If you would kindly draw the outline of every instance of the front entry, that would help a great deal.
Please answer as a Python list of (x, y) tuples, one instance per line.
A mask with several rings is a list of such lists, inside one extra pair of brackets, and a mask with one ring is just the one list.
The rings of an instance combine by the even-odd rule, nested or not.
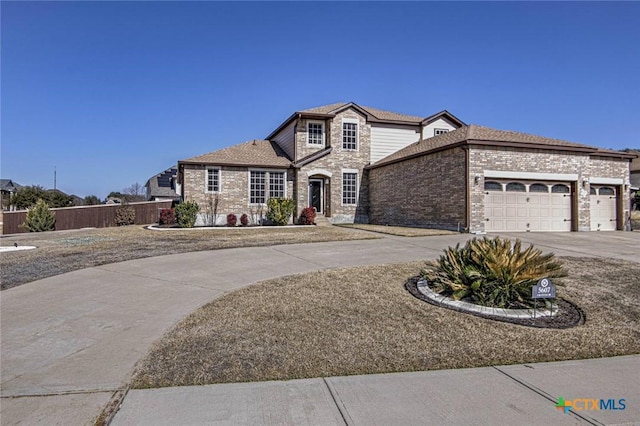
[(323, 179), (309, 179), (309, 205), (315, 208), (316, 212), (321, 215), (324, 214), (323, 209), (323, 195), (324, 183)]

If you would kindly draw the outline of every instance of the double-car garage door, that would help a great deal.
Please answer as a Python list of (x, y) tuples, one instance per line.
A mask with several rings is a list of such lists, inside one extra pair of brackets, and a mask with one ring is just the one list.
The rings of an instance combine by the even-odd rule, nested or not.
[[(546, 182), (503, 180), (485, 180), (484, 186), (485, 192), (485, 232), (560, 232), (572, 230), (572, 208), (574, 196), (571, 183), (567, 182)], [(590, 192), (591, 230), (615, 230), (617, 226), (616, 217), (616, 204), (617, 200), (615, 187), (591, 185)]]
[(571, 212), (572, 198), (571, 187), (570, 183), (552, 182), (554, 183), (491, 180), (485, 182), (485, 231), (490, 232), (509, 231), (514, 232), (533, 231), (571, 231)]

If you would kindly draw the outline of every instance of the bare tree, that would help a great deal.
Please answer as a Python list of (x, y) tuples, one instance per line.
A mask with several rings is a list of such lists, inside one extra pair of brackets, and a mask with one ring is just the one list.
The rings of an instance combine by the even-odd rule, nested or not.
[(208, 226), (215, 226), (217, 223), (219, 203), (220, 203), (219, 194), (206, 193), (206, 196), (205, 213), (204, 212), (206, 222)]
[(124, 188), (123, 192), (127, 197), (128, 201), (132, 202), (139, 201), (145, 201), (146, 197), (145, 195), (146, 189), (139, 183), (137, 182), (128, 187)]

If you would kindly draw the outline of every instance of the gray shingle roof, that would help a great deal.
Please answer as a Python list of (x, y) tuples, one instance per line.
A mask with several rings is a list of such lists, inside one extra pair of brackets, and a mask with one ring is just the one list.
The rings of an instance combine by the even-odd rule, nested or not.
[(393, 121), (414, 122), (418, 124), (425, 118), (423, 117), (415, 116), (388, 111), (370, 107), (363, 106), (350, 102), (343, 102), (322, 106), (316, 107), (299, 111), (300, 113), (315, 114), (332, 114), (350, 105), (352, 105), (363, 110), (371, 116), (376, 119), (384, 121)]
[(177, 198), (179, 197), (175, 190), (175, 186), (172, 182), (173, 177), (177, 175), (177, 167), (174, 166), (154, 176), (148, 180), (145, 186), (148, 188), (148, 198), (158, 197)]
[(254, 140), (240, 144), (225, 148), (205, 154), (180, 161), (180, 163), (223, 165), (253, 166), (274, 167), (289, 167), (292, 161), (276, 143), (266, 140)]
[(500, 130), (476, 125), (468, 125), (444, 134), (416, 142), (376, 162), (373, 167), (391, 163), (449, 146), (465, 143), (485, 143), (499, 145), (506, 145), (510, 144), (523, 145), (547, 146), (551, 149), (577, 150), (590, 153), (611, 153), (612, 151), (558, 139), (544, 137), (521, 132)]

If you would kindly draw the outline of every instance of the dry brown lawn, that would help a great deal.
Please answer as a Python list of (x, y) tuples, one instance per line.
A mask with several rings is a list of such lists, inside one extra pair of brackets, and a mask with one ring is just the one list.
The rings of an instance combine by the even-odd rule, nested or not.
[(364, 224), (342, 224), (344, 225), (339, 225), (340, 227), (363, 230), (373, 232), (398, 236), (409, 237), (431, 236), (440, 235), (447, 235), (458, 234), (456, 232), (445, 230), (418, 228), (395, 226)]
[(89, 267), (128, 260), (170, 254), (228, 248), (285, 244), (377, 238), (373, 234), (330, 226), (324, 227), (265, 228), (197, 230), (174, 230), (152, 231), (139, 226), (21, 234), (0, 239), (0, 245), (7, 246), (15, 244), (37, 246), (35, 250), (8, 252), (0, 255), (0, 281), (2, 290), (39, 279)]
[(406, 280), (420, 271), (421, 263), (352, 268), (310, 273), (266, 281), (229, 294), (201, 308), (178, 324), (156, 345), (139, 365), (132, 384), (138, 388), (233, 382), (293, 379), (300, 378), (455, 368), (601, 357), (640, 353), (640, 263), (601, 259), (564, 258), (570, 275), (559, 289), (559, 295), (574, 302), (584, 310), (586, 321), (583, 325), (569, 329), (540, 329), (493, 321), (434, 306), (414, 298), (403, 288)]

